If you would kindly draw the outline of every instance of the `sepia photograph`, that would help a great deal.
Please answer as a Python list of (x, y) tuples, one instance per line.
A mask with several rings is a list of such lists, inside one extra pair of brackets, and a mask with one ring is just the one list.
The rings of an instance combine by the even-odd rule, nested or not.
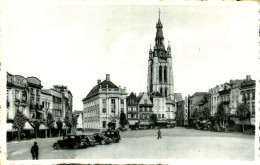
[(6, 163), (15, 164), (21, 161), (38, 164), (44, 160), (47, 165), (49, 160), (71, 161), (84, 159), (85, 163), (106, 159), (119, 160), (140, 160), (140, 164), (147, 160), (155, 160), (154, 163), (161, 163), (157, 160), (222, 161), (257, 162), (259, 140), (257, 119), (259, 98), (256, 93), (259, 80), (259, 10), (257, 2), (239, 3), (181, 3), (171, 4), (161, 3), (155, 4), (139, 3), (58, 3), (6, 3), (2, 11), (3, 21), (2, 36), (3, 45), (1, 70), (3, 75), (4, 93), (1, 119), (4, 123), (1, 127), (2, 140), (1, 147)]

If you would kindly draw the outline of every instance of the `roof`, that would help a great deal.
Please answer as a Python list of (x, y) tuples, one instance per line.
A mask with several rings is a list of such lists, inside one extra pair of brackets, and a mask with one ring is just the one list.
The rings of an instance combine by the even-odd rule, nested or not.
[(97, 85), (93, 87), (86, 97), (86, 98), (98, 92), (101, 85), (101, 88), (107, 88), (105, 87), (112, 88), (118, 88), (113, 82), (106, 80), (104, 80), (104, 81)]
[(153, 97), (163, 97), (161, 93), (157, 91), (154, 93), (153, 92)]
[(174, 97), (177, 101), (178, 102), (182, 101), (183, 100), (182, 95), (181, 93), (174, 93)]
[(196, 92), (191, 96), (202, 96), (208, 93), (206, 92)]

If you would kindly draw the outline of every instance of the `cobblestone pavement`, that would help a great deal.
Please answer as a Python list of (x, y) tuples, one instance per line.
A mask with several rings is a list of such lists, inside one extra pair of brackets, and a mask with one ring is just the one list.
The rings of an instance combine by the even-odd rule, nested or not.
[[(121, 135), (122, 140), (118, 143), (106, 145), (100, 145), (83, 149), (75, 150), (71, 149), (55, 150), (52, 148), (52, 144), (57, 140), (62, 138), (40, 139), (37, 140), (39, 147), (39, 159), (118, 159), (172, 159), (214, 159), (237, 160), (254, 160), (254, 136), (250, 135), (246, 135), (239, 133), (228, 133), (204, 131), (176, 127), (172, 129), (161, 129), (162, 135), (162, 139), (157, 139), (157, 130), (139, 130), (122, 132)], [(7, 143), (8, 160), (30, 160), (31, 158), (30, 148), (33, 144), (33, 140), (29, 140), (31, 141)]]

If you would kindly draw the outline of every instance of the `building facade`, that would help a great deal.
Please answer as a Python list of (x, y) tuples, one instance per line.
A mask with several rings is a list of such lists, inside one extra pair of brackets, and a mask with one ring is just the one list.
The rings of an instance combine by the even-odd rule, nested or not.
[(140, 126), (148, 127), (150, 124), (150, 117), (153, 113), (152, 107), (153, 109), (153, 104), (149, 97), (147, 93), (143, 92), (144, 93), (140, 93), (138, 97), (138, 115), (140, 123), (139, 122)]
[(126, 97), (127, 95), (126, 88), (123, 89), (118, 87), (112, 82), (110, 80), (110, 76), (108, 73), (106, 76), (106, 80), (103, 81), (99, 80), (98, 81), (97, 85), (95, 85), (84, 99), (82, 100), (83, 104), (83, 127), (85, 131), (89, 129), (93, 130), (104, 130), (108, 128), (109, 123), (114, 126), (113, 127), (117, 128), (119, 127), (119, 123), (120, 113), (123, 112), (126, 114)]
[(139, 103), (137, 99), (137, 97), (135, 93), (131, 92), (129, 96), (126, 97), (127, 109), (127, 117), (129, 125), (129, 127), (133, 127), (138, 124), (139, 125), (138, 107), (138, 103)]
[(167, 49), (166, 49), (164, 44), (163, 27), (159, 16), (158, 22), (157, 22), (156, 26), (157, 32), (156, 30), (155, 44), (153, 50), (150, 48), (149, 52), (148, 69), (147, 87), (147, 91), (149, 95), (152, 95), (152, 93), (159, 92), (164, 97), (165, 97), (167, 109), (169, 112), (173, 112), (175, 108), (174, 99), (174, 89), (173, 74), (172, 59), (171, 52), (171, 48), (169, 44), (168, 45)]

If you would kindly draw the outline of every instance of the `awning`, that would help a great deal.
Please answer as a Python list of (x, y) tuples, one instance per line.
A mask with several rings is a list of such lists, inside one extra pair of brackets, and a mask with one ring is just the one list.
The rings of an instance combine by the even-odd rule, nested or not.
[(199, 123), (203, 123), (203, 124), (207, 122), (208, 121), (204, 120)]
[(138, 123), (138, 120), (129, 120), (128, 123), (129, 121), (129, 125), (135, 125), (135, 123)]
[(28, 121), (27, 120), (23, 129), (24, 130), (34, 130), (34, 128), (30, 125)]
[(7, 132), (12, 132), (16, 130), (12, 128), (13, 123), (7, 123), (6, 128), (7, 126)]
[(142, 121), (144, 122), (140, 122), (140, 125), (150, 125), (150, 123), (148, 122)]
[(157, 123), (165, 123), (165, 124), (169, 122), (165, 121), (157, 121)]
[(39, 129), (40, 130), (45, 130), (47, 128), (44, 124), (40, 124)]

